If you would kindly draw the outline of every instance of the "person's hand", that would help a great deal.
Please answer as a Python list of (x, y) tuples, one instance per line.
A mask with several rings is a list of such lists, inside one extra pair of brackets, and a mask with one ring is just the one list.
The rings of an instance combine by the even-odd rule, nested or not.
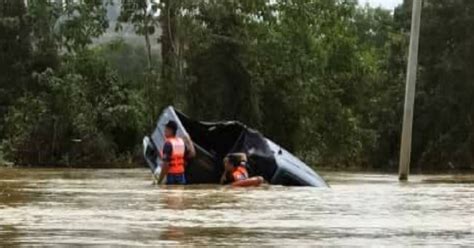
[(188, 159), (191, 158), (193, 158), (196, 154), (196, 153), (195, 149), (194, 144), (189, 135), (190, 134), (185, 133), (182, 138), (186, 146), (189, 150), (189, 154), (187, 155)]
[(189, 134), (184, 134), (183, 137), (182, 137), (185, 142), (191, 142), (191, 138), (190, 138)]
[(220, 184), (225, 184), (226, 180), (226, 173), (225, 171), (221, 177), (220, 182)]

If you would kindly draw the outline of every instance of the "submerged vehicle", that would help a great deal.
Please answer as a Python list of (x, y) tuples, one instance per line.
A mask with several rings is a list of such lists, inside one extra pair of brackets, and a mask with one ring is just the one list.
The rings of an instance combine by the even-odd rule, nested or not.
[(227, 154), (239, 152), (247, 154), (248, 160), (248, 171), (250, 176), (261, 176), (270, 184), (290, 186), (301, 186), (328, 187), (327, 183), (315, 172), (308, 166), (293, 155), (258, 132), (237, 121), (215, 122), (202, 122), (193, 120), (170, 106), (165, 109), (159, 118), (156, 128), (150, 137), (144, 137), (143, 142), (145, 160), (154, 174), (158, 173), (161, 167), (160, 150), (165, 143), (164, 132), (165, 124), (172, 119), (178, 124), (177, 136), (189, 134), (193, 141), (196, 149), (196, 155), (186, 167), (186, 179), (189, 184), (218, 184), (224, 169), (222, 161)]

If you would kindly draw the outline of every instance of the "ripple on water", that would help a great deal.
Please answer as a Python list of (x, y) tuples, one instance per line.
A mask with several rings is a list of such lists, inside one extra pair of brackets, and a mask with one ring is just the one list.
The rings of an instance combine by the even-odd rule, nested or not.
[(216, 186), (161, 187), (151, 185), (148, 170), (46, 170), (0, 169), (0, 246), (58, 245), (65, 246), (75, 244), (116, 246), (197, 245), (259, 245), (282, 246), (288, 245), (383, 246), (417, 245), (466, 246), (474, 245), (474, 186), (468, 183), (445, 182), (446, 176), (442, 177), (444, 181), (436, 183), (428, 177), (413, 177), (410, 183), (400, 184), (393, 175), (335, 173), (327, 175), (332, 187), (328, 189), (269, 186), (258, 188), (238, 189)]

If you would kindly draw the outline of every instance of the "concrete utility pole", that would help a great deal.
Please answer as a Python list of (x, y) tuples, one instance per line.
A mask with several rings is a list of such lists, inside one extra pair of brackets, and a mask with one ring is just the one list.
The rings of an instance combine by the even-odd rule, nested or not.
[(410, 44), (407, 71), (406, 87), (404, 111), (403, 127), (401, 139), (399, 170), (399, 180), (404, 181), (408, 180), (408, 177), (410, 165), (412, 138), (412, 134), (413, 118), (415, 95), (417, 72), (420, 26), (421, 18), (422, 0), (413, 0), (412, 18), (411, 29)]

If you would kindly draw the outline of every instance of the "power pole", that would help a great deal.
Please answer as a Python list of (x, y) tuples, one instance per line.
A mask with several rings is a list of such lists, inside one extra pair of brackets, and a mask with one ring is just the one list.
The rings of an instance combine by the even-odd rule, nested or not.
[(407, 181), (410, 167), (410, 163), (412, 139), (413, 116), (414, 108), (415, 94), (417, 73), (418, 55), (419, 46), (420, 26), (421, 18), (422, 0), (413, 0), (411, 29), (409, 53), (407, 69), (406, 87), (404, 111), (403, 127), (401, 139), (399, 170), (399, 181)]

